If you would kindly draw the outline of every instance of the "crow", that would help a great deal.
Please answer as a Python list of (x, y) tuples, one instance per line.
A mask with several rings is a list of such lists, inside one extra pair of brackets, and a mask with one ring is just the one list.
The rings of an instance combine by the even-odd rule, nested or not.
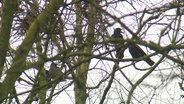
[[(121, 59), (125, 56), (124, 55), (125, 48), (121, 45), (122, 43), (122, 41), (120, 45), (120, 42), (115, 40), (114, 40), (112, 43), (114, 44), (116, 53), (116, 58)], [(116, 28), (114, 31), (113, 35), (111, 37), (115, 39), (123, 39), (123, 36), (121, 34), (121, 29), (120, 28)]]
[[(139, 46), (135, 44), (131, 44), (129, 47), (129, 52), (133, 58), (140, 58), (146, 56), (146, 54)], [(152, 61), (149, 57), (143, 60), (145, 61), (145, 62), (151, 66), (156, 62)]]

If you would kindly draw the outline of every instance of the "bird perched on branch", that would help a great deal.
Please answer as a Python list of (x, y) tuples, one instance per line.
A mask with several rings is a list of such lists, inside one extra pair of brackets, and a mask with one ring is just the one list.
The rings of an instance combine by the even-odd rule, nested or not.
[[(146, 54), (138, 45), (134, 43), (130, 43), (129, 47), (128, 45), (129, 51), (129, 52), (133, 58), (140, 58), (146, 56)], [(150, 57), (146, 57), (144, 60), (145, 62), (151, 66), (154, 65), (155, 62), (153, 60), (152, 61)], [(135, 35), (134, 36), (133, 34), (132, 39), (137, 40), (135, 39), (140, 39)]]
[[(112, 43), (114, 44), (116, 52), (116, 58), (122, 59), (124, 56), (124, 54), (125, 48), (122, 46), (123, 42), (120, 42), (116, 40), (114, 40)], [(123, 36), (121, 34), (121, 29), (120, 28), (116, 28), (114, 31), (113, 35), (111, 37), (115, 39), (119, 39), (123, 39)]]
[[(129, 51), (132, 57), (135, 58), (140, 58), (146, 56), (146, 54), (139, 46), (135, 44), (131, 44), (129, 47)], [(145, 61), (145, 62), (151, 66), (155, 63), (155, 62), (150, 59), (150, 57), (147, 58), (143, 60)]]
[(57, 78), (55, 77), (60, 74), (61, 74), (61, 71), (60, 70), (54, 62), (52, 62), (50, 66), (50, 69), (48, 70), (46, 70), (46, 76), (49, 82), (51, 79)]

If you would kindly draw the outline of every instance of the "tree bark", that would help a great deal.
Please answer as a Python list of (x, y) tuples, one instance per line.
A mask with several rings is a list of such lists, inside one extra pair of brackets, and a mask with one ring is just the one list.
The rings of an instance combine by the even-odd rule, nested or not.
[(15, 12), (17, 4), (17, 0), (5, 0), (3, 4), (3, 9), (1, 21), (0, 26), (1, 24), (0, 35), (0, 78), (1, 78), (4, 67), (5, 59), (6, 59), (6, 55), (9, 43), (11, 29), (13, 20), (13, 15)]
[[(86, 104), (86, 100), (88, 96), (87, 95), (86, 90), (87, 76), (90, 62), (91, 60), (89, 55), (89, 57), (83, 56), (81, 56), (78, 61), (80, 62), (85, 60), (87, 62), (82, 63), (76, 70), (74, 81), (76, 82), (74, 83), (75, 89), (75, 96), (76, 104)], [(86, 40), (84, 40), (84, 44), (83, 42), (84, 48), (79, 52), (82, 52), (92, 54), (92, 51), (94, 39), (95, 29), (96, 19), (96, 15), (95, 8), (90, 5), (91, 4), (85, 4), (88, 5), (88, 19), (89, 25), (88, 27)], [(83, 29), (81, 28), (80, 28), (78, 29)]]

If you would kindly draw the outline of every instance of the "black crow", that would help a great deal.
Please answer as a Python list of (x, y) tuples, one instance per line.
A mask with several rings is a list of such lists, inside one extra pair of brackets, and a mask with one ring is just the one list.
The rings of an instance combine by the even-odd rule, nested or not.
[[(135, 58), (140, 58), (146, 56), (146, 54), (139, 46), (135, 44), (131, 44), (129, 47), (129, 51), (132, 57)], [(152, 61), (149, 57), (143, 60), (146, 62), (151, 66), (156, 62)]]
[[(115, 40), (112, 42), (114, 44), (116, 52), (116, 58), (121, 59), (124, 57), (124, 52), (125, 48), (121, 45), (122, 44), (122, 41), (121, 44), (120, 43), (119, 41)], [(123, 39), (123, 36), (121, 34), (121, 29), (120, 28), (116, 28), (114, 31), (114, 33), (111, 37), (115, 39), (119, 39)]]

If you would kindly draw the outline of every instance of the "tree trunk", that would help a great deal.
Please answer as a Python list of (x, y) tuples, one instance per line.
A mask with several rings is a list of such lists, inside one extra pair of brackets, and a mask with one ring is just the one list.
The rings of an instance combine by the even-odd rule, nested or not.
[[(74, 83), (75, 89), (75, 98), (76, 104), (86, 104), (86, 100), (88, 96), (87, 97), (86, 89), (86, 85), (87, 77), (89, 66), (91, 59), (91, 57), (90, 56), (86, 57), (87, 56), (81, 56), (80, 58), (79, 56), (78, 62), (84, 62), (78, 67), (77, 67), (74, 80), (76, 82)], [(87, 36), (86, 39), (83, 44), (84, 48), (79, 50), (81, 52), (92, 54), (92, 51), (94, 39), (95, 29), (96, 19), (96, 15), (95, 8), (91, 7), (91, 5), (86, 3), (88, 11), (89, 12), (87, 17), (89, 24), (87, 32)], [(79, 38), (81, 39), (82, 37), (80, 36)], [(83, 29), (81, 28), (76, 28), (79, 29)], [(75, 14), (79, 14), (81, 13), (77, 13)], [(78, 30), (81, 31), (83, 30)]]

